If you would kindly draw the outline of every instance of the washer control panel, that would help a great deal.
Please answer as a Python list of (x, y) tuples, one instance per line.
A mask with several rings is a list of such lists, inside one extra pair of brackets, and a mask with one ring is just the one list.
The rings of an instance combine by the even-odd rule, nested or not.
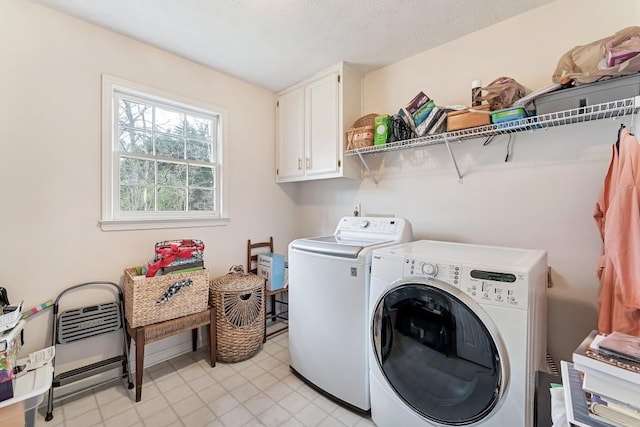
[(450, 264), (439, 262), (434, 262), (410, 258), (406, 258), (405, 261), (403, 277), (416, 276), (436, 278), (460, 288), (460, 281), (461, 265)]
[(396, 234), (401, 230), (404, 224), (403, 220), (399, 218), (371, 217), (344, 217), (337, 226), (336, 234), (343, 232), (368, 232), (373, 233)]
[(528, 278), (526, 273), (500, 272), (463, 264), (452, 264), (407, 257), (404, 262), (403, 277), (426, 277), (435, 278), (454, 286), (467, 294), (480, 303), (513, 308), (526, 308), (528, 303), (528, 293), (526, 285)]

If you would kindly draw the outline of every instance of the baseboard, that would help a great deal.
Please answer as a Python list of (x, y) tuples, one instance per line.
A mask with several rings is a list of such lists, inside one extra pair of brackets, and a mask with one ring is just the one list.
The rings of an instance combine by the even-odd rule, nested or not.
[[(145, 354), (144, 361), (144, 370), (152, 366), (174, 358), (188, 353), (192, 351), (192, 344), (190, 339), (184, 343), (180, 343), (153, 353)], [(135, 345), (132, 345), (131, 361), (131, 365), (132, 372), (135, 372)]]

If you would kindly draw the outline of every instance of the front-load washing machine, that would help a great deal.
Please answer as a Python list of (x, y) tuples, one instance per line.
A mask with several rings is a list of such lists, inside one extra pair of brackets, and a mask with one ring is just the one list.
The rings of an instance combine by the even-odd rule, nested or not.
[(370, 371), (371, 413), (374, 423), (379, 427), (443, 426), (528, 427), (533, 425), (535, 371), (544, 368), (546, 351), (546, 307), (547, 255), (545, 251), (485, 246), (423, 240), (380, 249), (373, 251), (370, 296)]

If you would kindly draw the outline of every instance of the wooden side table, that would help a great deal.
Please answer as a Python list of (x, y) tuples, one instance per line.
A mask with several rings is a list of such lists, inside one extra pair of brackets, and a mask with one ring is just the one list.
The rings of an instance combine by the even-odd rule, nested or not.
[(192, 331), (192, 350), (196, 352), (197, 346), (198, 328), (202, 326), (209, 325), (208, 331), (210, 360), (210, 365), (214, 368), (216, 360), (216, 311), (215, 307), (211, 307), (201, 312), (162, 322), (139, 327), (135, 328), (131, 328), (128, 319), (126, 320), (127, 340), (129, 347), (132, 337), (136, 344), (136, 368), (135, 372), (136, 392), (136, 403), (141, 400), (144, 360), (144, 348), (146, 344), (166, 338), (190, 330)]

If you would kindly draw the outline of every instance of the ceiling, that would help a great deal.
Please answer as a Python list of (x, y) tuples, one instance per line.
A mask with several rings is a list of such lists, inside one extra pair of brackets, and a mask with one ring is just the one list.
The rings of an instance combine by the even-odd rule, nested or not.
[(363, 73), (369, 72), (488, 26), (552, 1), (548, 0), (32, 0), (60, 11), (273, 91), (279, 91), (341, 61), (347, 62)]

